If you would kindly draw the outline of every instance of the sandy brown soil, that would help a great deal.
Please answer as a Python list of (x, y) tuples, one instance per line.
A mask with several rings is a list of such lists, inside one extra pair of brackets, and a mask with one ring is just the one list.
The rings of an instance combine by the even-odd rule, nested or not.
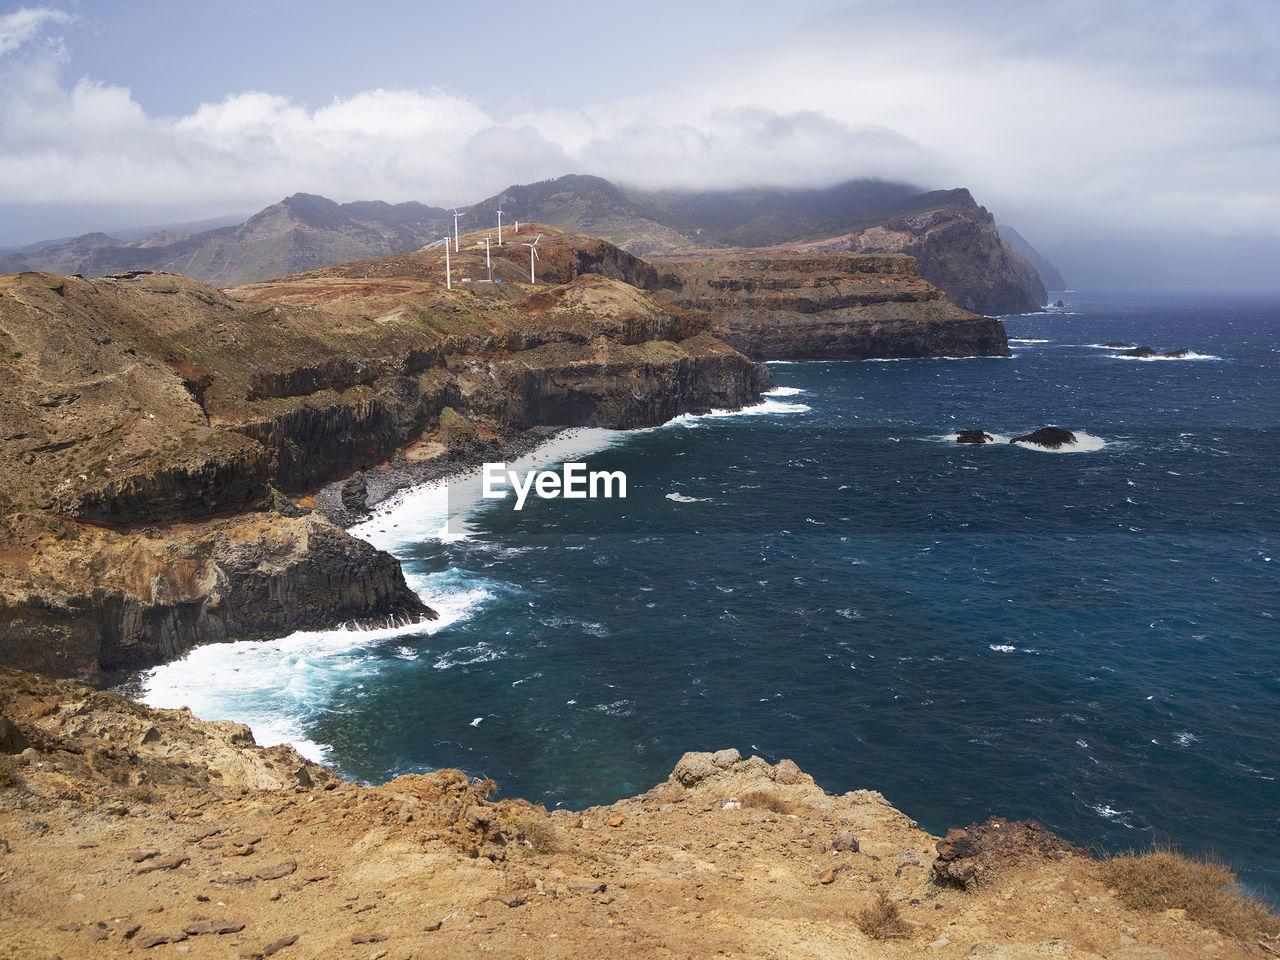
[[(0, 957), (258, 957), (718, 957), (850, 958), (900, 956), (1196, 958), (1261, 956), (1177, 915), (1140, 915), (1122, 907), (1096, 878), (1092, 860), (1044, 833), (989, 849), (979, 881), (967, 890), (935, 878), (938, 841), (873, 791), (828, 795), (790, 761), (743, 760), (735, 750), (685, 755), (665, 784), (607, 807), (551, 813), (519, 800), (486, 801), (491, 785), (448, 770), (371, 787), (344, 782), (285, 747), (257, 748), (242, 725), (200, 722), (184, 711), (157, 711), (84, 687), (0, 669), (0, 745), (10, 756), (14, 781), (0, 791)], [(902, 936), (872, 940), (856, 922), (882, 890), (906, 922)], [(991, 824), (986, 830), (1022, 837), (1018, 825)]]

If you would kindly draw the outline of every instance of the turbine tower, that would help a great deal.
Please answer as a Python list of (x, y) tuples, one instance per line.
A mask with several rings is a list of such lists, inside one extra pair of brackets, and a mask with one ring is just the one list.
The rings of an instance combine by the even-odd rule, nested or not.
[(452, 290), (451, 279), (451, 273), (450, 254), (448, 238), (447, 235), (444, 241), (444, 246), (446, 257), (446, 283), (447, 289)]
[(530, 248), (531, 258), (530, 262), (531, 270), (531, 284), (536, 284), (535, 267), (535, 261), (540, 258), (537, 252), (536, 248), (542, 234), (538, 234), (533, 243), (525, 243), (524, 245)]
[(486, 247), (486, 265), (488, 277), (488, 282), (492, 283), (492, 274), (490, 249), (491, 235), (486, 235), (485, 245)]
[(497, 211), (498, 229), (498, 245), (502, 247), (502, 218), (504, 213), (500, 204)]
[(458, 212), (457, 208), (453, 208), (454, 226), (454, 252), (459, 252), (458, 227), (458, 220), (460, 216), (465, 215)]

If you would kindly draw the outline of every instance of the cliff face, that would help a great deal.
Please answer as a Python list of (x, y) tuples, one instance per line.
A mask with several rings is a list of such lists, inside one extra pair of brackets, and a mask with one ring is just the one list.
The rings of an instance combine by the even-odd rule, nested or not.
[(921, 276), (945, 292), (954, 303), (966, 309), (989, 316), (1030, 312), (1043, 308), (1048, 296), (1035, 267), (1000, 237), (992, 216), (985, 208), (972, 204), (933, 210), (830, 239), (795, 245), (793, 249), (809, 252), (842, 250), (863, 253), (906, 253), (916, 258)]
[(398, 560), (313, 515), (296, 518), (260, 512), (226, 520), (133, 532), (63, 524), (56, 535), (37, 538), (22, 555), (0, 560), (0, 662), (97, 683), (103, 674), (135, 669), (174, 659), (193, 647), (210, 642), (280, 636), (299, 629), (317, 629), (343, 623), (374, 625), (434, 618), (435, 614), (405, 585)]
[(545, 229), (541, 285), (528, 285), (528, 247), (510, 246), (493, 251), (494, 284), (461, 283), (488, 270), (474, 238), (454, 260), (456, 289), (444, 289), (443, 250), (354, 264), (225, 293), (175, 274), (141, 273), (89, 280), (32, 273), (0, 277), (0, 509), (0, 653), (12, 664), (83, 677), (172, 658), (199, 642), (275, 635), (338, 622), (417, 618), (430, 612), (404, 585), (398, 562), (295, 508), (279, 492), (298, 494), (341, 474), (388, 460), (405, 447), (448, 448), (433, 439), (446, 407), (482, 426), (486, 443), (538, 425), (648, 426), (683, 413), (753, 403), (768, 384), (768, 373), (708, 333), (708, 319), (657, 301), (641, 287), (661, 288), (671, 278), (609, 244)]
[(914, 258), (900, 255), (856, 255), (814, 252), (799, 254), (764, 251), (701, 261), (690, 254), (678, 262), (683, 285), (678, 293), (663, 295), (684, 307), (710, 314), (715, 335), (752, 358), (764, 360), (831, 360), (947, 356), (1009, 356), (1007, 338), (1001, 322), (956, 307), (940, 290), (919, 276)]

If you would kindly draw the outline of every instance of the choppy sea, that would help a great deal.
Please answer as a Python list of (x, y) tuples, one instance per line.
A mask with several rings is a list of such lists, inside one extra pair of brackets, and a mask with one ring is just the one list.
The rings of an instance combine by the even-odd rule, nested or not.
[[(1007, 320), (1014, 358), (771, 365), (778, 388), (759, 408), (681, 419), (649, 431), (573, 431), (528, 460), (550, 466), (567, 458), (628, 475), (627, 499), (497, 501), (480, 498), (478, 477), (401, 495), (355, 531), (402, 558), (411, 584), (442, 616), (429, 626), (366, 631), (342, 629), (205, 647), (143, 677), (146, 702), (249, 722), (261, 742), (289, 741), (348, 776), (374, 782), (449, 765), (494, 779), (502, 793), (575, 808), (642, 792), (665, 777), (684, 750), (732, 747), (773, 760), (790, 756), (830, 792), (872, 787), (935, 833), (994, 814), (1032, 818), (1076, 842), (1119, 848), (1168, 839), (1190, 850), (1213, 849), (1273, 896), (1280, 884), (1280, 299), (1065, 293), (1063, 308)], [(1080, 440), (1066, 453), (1003, 442), (1047, 424), (1070, 428)], [(1100, 344), (1113, 341), (1193, 352), (1183, 359), (1131, 360)], [(958, 446), (955, 432), (980, 427), (998, 442)]]

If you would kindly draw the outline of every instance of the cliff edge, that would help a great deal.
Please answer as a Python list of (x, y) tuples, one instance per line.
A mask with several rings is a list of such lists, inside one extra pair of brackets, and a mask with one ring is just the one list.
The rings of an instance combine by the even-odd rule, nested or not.
[(730, 750), (684, 754), (667, 780), (637, 797), (582, 811), (547, 810), (518, 799), (490, 800), (494, 785), (453, 770), (403, 776), (374, 788), (344, 781), (285, 747), (259, 748), (241, 724), (199, 722), (186, 711), (151, 710), (113, 694), (0, 668), (0, 954), (21, 960), (136, 955), (207, 957), (448, 957), (484, 954), (511, 958), (764, 956), (820, 960), (928, 955), (1021, 960), (1060, 958), (1135, 960), (1242, 959), (1275, 942), (1275, 918), (1259, 912), (1246, 940), (1196, 923), (1180, 905), (1152, 912), (1128, 908), (1088, 855), (1035, 826), (995, 820), (937, 838), (871, 790), (829, 795), (789, 759), (774, 764)]

